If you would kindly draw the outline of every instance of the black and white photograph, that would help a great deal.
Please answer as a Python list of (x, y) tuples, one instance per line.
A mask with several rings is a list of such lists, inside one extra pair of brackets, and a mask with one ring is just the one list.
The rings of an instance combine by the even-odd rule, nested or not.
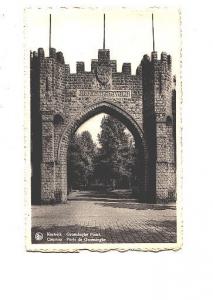
[(213, 289), (212, 230), (213, 226), (212, 175), (213, 166), (212, 145), (212, 118), (213, 22), (211, 1), (115, 0), (9, 0), (0, 2), (1, 45), (0, 50), (0, 181), (1, 187), (0, 232), (1, 299), (56, 300), (60, 299), (87, 300), (141, 300), (213, 300)]
[(27, 197), (29, 211), (27, 245), (27, 250), (60, 251), (72, 251), (84, 249), (102, 251), (115, 249), (122, 250), (157, 250), (180, 249), (182, 244), (181, 203), (180, 195), (181, 185), (181, 136), (180, 132), (181, 120), (180, 112), (181, 102), (180, 57), (181, 53), (180, 32), (180, 13), (178, 9), (155, 9), (137, 10), (123, 9), (74, 8), (70, 9), (25, 9), (25, 72), (28, 85), (24, 104), (29, 108), (30, 132), (28, 136), (29, 164), (27, 179), (29, 186)]

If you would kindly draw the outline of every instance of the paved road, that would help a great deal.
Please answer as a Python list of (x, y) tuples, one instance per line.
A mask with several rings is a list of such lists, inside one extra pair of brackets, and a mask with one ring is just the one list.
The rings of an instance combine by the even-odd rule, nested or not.
[(43, 232), (44, 236), (43, 242), (52, 243), (132, 243), (168, 243), (176, 242), (176, 209), (175, 205), (155, 205), (139, 203), (126, 192), (115, 191), (114, 193), (108, 194), (85, 192), (76, 192), (69, 196), (69, 200), (66, 204), (35, 206), (32, 207), (32, 223), (33, 227), (32, 234), (33, 238), (37, 231)]

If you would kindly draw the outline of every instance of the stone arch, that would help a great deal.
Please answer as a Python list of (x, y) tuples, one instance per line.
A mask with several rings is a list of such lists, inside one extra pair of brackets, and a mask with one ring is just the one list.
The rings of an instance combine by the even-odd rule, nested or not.
[(59, 161), (61, 152), (63, 152), (62, 148), (63, 148), (69, 138), (70, 135), (75, 133), (76, 130), (84, 123), (89, 119), (96, 115), (100, 113), (106, 113), (116, 117), (117, 118), (127, 127), (136, 139), (140, 139), (140, 140), (146, 148), (145, 144), (144, 135), (143, 131), (136, 121), (127, 113), (125, 111), (114, 104), (104, 101), (103, 101), (90, 106), (90, 107), (85, 109), (78, 117), (74, 119), (69, 121), (62, 134), (60, 140), (59, 145), (57, 151), (57, 161)]
[(57, 190), (61, 189), (62, 193), (62, 202), (66, 201), (67, 193), (67, 151), (70, 140), (70, 138), (82, 124), (92, 117), (100, 113), (106, 113), (111, 115), (115, 117), (123, 123), (127, 127), (134, 137), (136, 143), (138, 148), (143, 154), (143, 165), (144, 169), (143, 182), (143, 191), (146, 192), (147, 188), (147, 164), (148, 156), (146, 144), (142, 128), (139, 125), (134, 119), (134, 118), (124, 111), (124, 110), (113, 104), (105, 101), (103, 101), (92, 105), (84, 110), (78, 117), (69, 121), (64, 130), (61, 136), (58, 147), (57, 151), (56, 160), (56, 182)]

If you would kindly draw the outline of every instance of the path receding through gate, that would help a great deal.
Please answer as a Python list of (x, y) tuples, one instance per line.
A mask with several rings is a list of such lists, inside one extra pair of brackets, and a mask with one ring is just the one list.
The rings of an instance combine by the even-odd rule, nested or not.
[(53, 240), (52, 242), (75, 243), (171, 243), (176, 242), (176, 208), (175, 204), (164, 205), (156, 204), (148, 204), (140, 203), (135, 199), (131, 195), (128, 191), (117, 191), (107, 192), (78, 191), (74, 192), (68, 196), (69, 201), (65, 204), (34, 206), (32, 208), (32, 236), (38, 231), (44, 231), (44, 242), (51, 243), (51, 239), (47, 240), (49, 232), (50, 238), (52, 233), (61, 233), (62, 241)]

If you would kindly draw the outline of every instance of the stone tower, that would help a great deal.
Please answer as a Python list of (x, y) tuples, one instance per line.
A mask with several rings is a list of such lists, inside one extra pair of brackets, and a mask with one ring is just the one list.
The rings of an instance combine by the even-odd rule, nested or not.
[(149, 168), (153, 175), (150, 177), (152, 181), (150, 184), (155, 194), (153, 196), (157, 201), (166, 200), (166, 199), (171, 200), (175, 199), (176, 176), (175, 159), (175, 126), (174, 122), (175, 110), (173, 82), (173, 79), (171, 71), (171, 57), (162, 51), (160, 60), (157, 59), (157, 52), (153, 51), (151, 55), (151, 59), (145, 54), (141, 63), (142, 67), (143, 97), (144, 109), (144, 130), (148, 147), (149, 157)]

